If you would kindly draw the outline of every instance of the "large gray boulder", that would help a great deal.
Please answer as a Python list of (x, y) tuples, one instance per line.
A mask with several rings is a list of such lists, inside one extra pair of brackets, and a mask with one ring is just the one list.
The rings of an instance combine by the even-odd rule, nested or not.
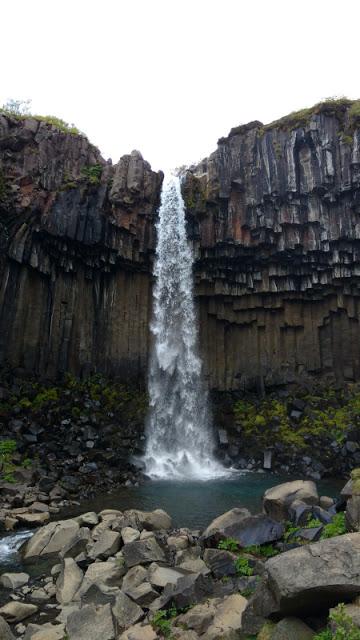
[(265, 515), (252, 515), (247, 509), (239, 508), (234, 508), (212, 521), (203, 534), (203, 539), (206, 546), (217, 546), (220, 540), (228, 538), (232, 538), (236, 540), (240, 547), (243, 547), (271, 542), (280, 539), (284, 532), (284, 528), (282, 524), (273, 520)]
[(39, 556), (49, 555), (54, 553), (58, 553), (72, 541), (76, 539), (79, 531), (79, 523), (74, 520), (70, 519), (56, 522), (52, 522), (38, 530), (25, 544), (23, 548), (23, 558), (27, 559)]
[(155, 538), (152, 537), (147, 539), (134, 541), (123, 546), (122, 552), (128, 569), (135, 565), (140, 564), (145, 564), (153, 562), (165, 562), (165, 555)]
[(291, 550), (268, 560), (265, 564), (266, 571), (262, 583), (251, 601), (252, 612), (256, 615), (266, 617), (277, 615), (287, 616), (317, 613), (330, 607), (341, 601), (353, 598), (360, 593), (360, 533), (352, 533), (343, 535)]
[(187, 630), (192, 630), (199, 634), (204, 640), (229, 640), (238, 637), (237, 632), (241, 629), (242, 619), (242, 615), (247, 605), (247, 600), (239, 594), (234, 594), (223, 598), (210, 598), (206, 602), (196, 605), (177, 618), (176, 623)]
[(319, 505), (319, 498), (316, 486), (314, 482), (309, 480), (297, 480), (290, 482), (282, 483), (266, 490), (263, 497), (263, 506), (265, 513), (275, 520), (282, 521), (288, 519), (289, 508), (294, 501), (297, 500), (309, 505)]
[(285, 618), (278, 623), (272, 631), (271, 636), (271, 640), (311, 640), (315, 637), (315, 632), (306, 624), (302, 620), (293, 617), (289, 617)]
[(103, 533), (98, 539), (95, 543), (90, 549), (88, 553), (89, 557), (94, 560), (98, 558), (104, 559), (109, 557), (115, 554), (119, 550), (121, 542), (121, 534), (117, 532), (106, 529)]
[(115, 640), (115, 631), (110, 604), (101, 606), (91, 605), (87, 605), (69, 615), (66, 624), (66, 629), (69, 640)]

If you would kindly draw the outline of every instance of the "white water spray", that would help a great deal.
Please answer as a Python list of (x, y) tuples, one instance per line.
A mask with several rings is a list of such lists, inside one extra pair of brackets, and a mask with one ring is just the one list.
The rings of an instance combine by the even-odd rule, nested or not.
[(153, 341), (148, 384), (150, 404), (147, 426), (147, 446), (145, 454), (146, 473), (152, 477), (185, 479), (189, 478), (206, 479), (222, 475), (226, 472), (213, 457), (214, 446), (206, 392), (202, 378), (202, 367), (197, 348), (197, 323), (193, 299), (192, 252), (186, 237), (184, 204), (178, 178), (171, 178), (163, 187), (157, 232), (157, 245), (154, 272), (156, 280), (153, 293), (153, 320), (151, 326)]

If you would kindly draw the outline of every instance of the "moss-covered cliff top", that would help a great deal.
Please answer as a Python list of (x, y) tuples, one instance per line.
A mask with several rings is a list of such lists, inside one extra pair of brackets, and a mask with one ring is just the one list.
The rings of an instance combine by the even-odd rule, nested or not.
[(49, 125), (56, 129), (60, 132), (67, 133), (76, 136), (80, 136), (84, 138), (88, 139), (86, 135), (77, 128), (74, 124), (70, 124), (58, 117), (50, 115), (27, 114), (17, 113), (0, 107), (0, 115), (4, 115), (11, 119), (20, 120), (25, 120), (32, 119)]
[(313, 116), (323, 114), (336, 117), (341, 123), (343, 128), (350, 132), (360, 125), (360, 99), (356, 100), (352, 100), (344, 97), (338, 98), (330, 98), (320, 102), (310, 107), (295, 111), (279, 119), (265, 125), (259, 121), (255, 121), (232, 128), (228, 136), (219, 140), (220, 143), (223, 142), (236, 135), (247, 133), (250, 129), (257, 129), (261, 136), (267, 131), (276, 129), (281, 130), (288, 131), (307, 126)]

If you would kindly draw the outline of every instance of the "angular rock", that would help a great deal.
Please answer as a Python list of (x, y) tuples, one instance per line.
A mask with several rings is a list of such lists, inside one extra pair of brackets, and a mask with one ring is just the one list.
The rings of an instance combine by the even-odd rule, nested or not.
[(161, 565), (154, 563), (150, 565), (148, 572), (148, 578), (150, 583), (155, 586), (160, 587), (164, 587), (168, 584), (176, 584), (179, 579), (185, 575), (188, 575), (190, 572), (179, 567), (172, 567), (165, 565)]
[(38, 530), (26, 543), (23, 548), (23, 556), (25, 560), (33, 557), (57, 553), (67, 545), (75, 538), (79, 530), (79, 523), (70, 519), (56, 522), (52, 522)]
[(122, 590), (125, 592), (136, 587), (148, 579), (148, 570), (144, 567), (140, 565), (136, 565), (129, 570), (124, 577), (122, 583)]
[(222, 550), (216, 549), (206, 549), (204, 553), (204, 560), (207, 565), (210, 569), (214, 576), (218, 578), (225, 576), (236, 575), (237, 571), (235, 565), (236, 555), (230, 552)]
[(152, 603), (160, 594), (153, 588), (151, 584), (147, 582), (144, 582), (139, 585), (130, 589), (128, 589), (127, 594), (132, 600), (142, 607), (146, 607)]
[(89, 557), (94, 560), (98, 558), (103, 559), (107, 558), (115, 554), (119, 550), (120, 546), (121, 538), (121, 534), (117, 532), (108, 529), (102, 533), (102, 534), (95, 543), (90, 549), (88, 553)]
[(280, 521), (288, 519), (288, 513), (290, 505), (297, 499), (304, 503), (310, 505), (315, 505), (319, 504), (319, 498), (316, 486), (313, 481), (295, 480), (297, 481), (288, 482), (277, 485), (265, 491), (263, 498), (263, 503), (264, 511), (272, 518)]
[(165, 562), (165, 555), (155, 538), (150, 538), (148, 539), (135, 541), (124, 546), (122, 550), (126, 564), (130, 568), (135, 565), (140, 564), (146, 564), (152, 562)]
[(99, 523), (99, 519), (98, 515), (94, 512), (87, 512), (75, 518), (75, 519), (79, 524), (81, 526), (85, 525), (91, 527), (96, 525)]
[(56, 582), (56, 599), (61, 604), (69, 604), (74, 598), (81, 585), (83, 578), (83, 573), (74, 560), (70, 557), (64, 559), (61, 571)]
[(59, 553), (60, 558), (70, 557), (75, 558), (86, 550), (90, 537), (90, 529), (86, 527), (81, 527), (78, 531), (67, 544), (63, 547)]
[[(159, 599), (159, 604), (155, 601), (155, 608), (161, 608), (165, 606), (171, 601), (179, 609), (191, 606), (213, 595), (213, 582), (210, 576), (205, 576), (202, 574), (191, 574), (182, 577), (174, 584), (168, 584), (166, 585), (162, 594)], [(154, 607), (152, 606), (149, 608), (153, 609)]]
[(135, 541), (139, 539), (140, 537), (140, 533), (138, 530), (131, 527), (124, 527), (121, 531), (121, 536), (124, 544), (127, 544)]
[(352, 533), (332, 538), (288, 551), (268, 560), (265, 565), (266, 573), (262, 583), (254, 595), (251, 605), (255, 614), (259, 616), (267, 617), (274, 614), (285, 616), (309, 615), (313, 612), (318, 614), (341, 601), (353, 598), (360, 593), (360, 533)]
[(236, 540), (239, 546), (243, 547), (271, 542), (280, 539), (284, 532), (284, 526), (280, 523), (263, 514), (254, 516), (249, 513), (247, 509), (235, 508), (217, 518), (207, 527), (203, 534), (203, 539), (206, 546), (216, 546), (221, 539), (232, 538)]
[(144, 617), (144, 611), (124, 593), (121, 591), (117, 597), (112, 608), (112, 612), (115, 619), (118, 632), (134, 624)]
[(107, 604), (102, 606), (86, 605), (77, 611), (75, 611), (68, 616), (66, 624), (66, 629), (69, 640), (115, 640), (115, 631), (110, 604)]
[(135, 518), (135, 522), (139, 525), (135, 527), (141, 530), (145, 529), (149, 531), (167, 530), (172, 528), (172, 519), (164, 510), (160, 509), (155, 510), (150, 512), (146, 512), (138, 510), (131, 510), (124, 512), (124, 515), (131, 518)]

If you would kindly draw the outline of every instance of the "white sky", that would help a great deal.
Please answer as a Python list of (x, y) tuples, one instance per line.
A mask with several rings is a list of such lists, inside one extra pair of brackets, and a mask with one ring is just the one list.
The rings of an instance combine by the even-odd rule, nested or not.
[(76, 124), (103, 153), (117, 162), (120, 156), (137, 147), (155, 169), (165, 169), (197, 161), (215, 149), (218, 138), (227, 134), (231, 127), (256, 119), (267, 122), (329, 96), (346, 95), (351, 98), (360, 98), (359, 74), (360, 4), (357, 0), (181, 0), (18, 0), (1, 5), (0, 71), (0, 106), (7, 98), (32, 99), (33, 113), (52, 114)]

